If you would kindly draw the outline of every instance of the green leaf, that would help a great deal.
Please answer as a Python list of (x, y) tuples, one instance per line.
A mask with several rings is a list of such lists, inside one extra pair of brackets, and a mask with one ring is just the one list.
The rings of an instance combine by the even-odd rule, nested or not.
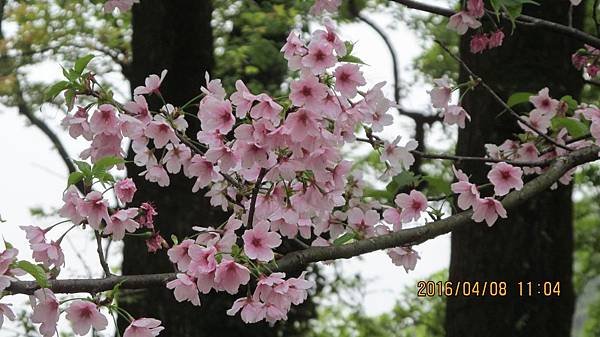
[(84, 178), (84, 174), (82, 172), (76, 171), (78, 172), (73, 172), (69, 175), (68, 179), (68, 183), (67, 187), (78, 183)]
[(368, 197), (379, 199), (383, 199), (388, 200), (392, 199), (393, 196), (389, 191), (385, 190), (380, 190), (372, 188), (366, 187), (363, 191), (363, 196)]
[(507, 102), (508, 107), (513, 107), (519, 104), (529, 102), (529, 99), (533, 94), (529, 92), (516, 92), (510, 96)]
[(415, 176), (412, 172), (408, 171), (404, 171), (394, 177), (391, 182), (387, 185), (386, 190), (390, 193), (395, 194), (399, 190), (405, 187), (410, 186), (414, 186), (419, 183), (421, 179), (419, 176)]
[(573, 137), (579, 137), (583, 136), (587, 134), (589, 129), (586, 124), (578, 120), (572, 118), (564, 117), (557, 117), (552, 120), (552, 126), (554, 130), (558, 130), (561, 128), (566, 128), (569, 134)]
[(344, 42), (346, 49), (346, 55), (350, 55), (352, 53), (355, 43), (354, 43), (350, 41), (346, 41)]
[(45, 288), (49, 286), (47, 277), (45, 272), (43, 268), (28, 261), (19, 261), (15, 264), (17, 268), (21, 269), (34, 277), (34, 278), (40, 287)]
[(570, 110), (574, 110), (578, 107), (578, 103), (573, 97), (569, 95), (564, 95), (560, 100), (566, 103), (568, 107)]
[(359, 58), (355, 56), (348, 54), (344, 56), (339, 58), (338, 59), (339, 62), (353, 63), (366, 65), (366, 63)]
[(75, 160), (73, 161), (78, 168), (83, 174), (87, 176), (91, 176), (92, 174), (92, 169), (91, 165), (84, 161), (79, 161)]
[(70, 83), (71, 82), (65, 81), (60, 81), (51, 86), (46, 92), (45, 95), (45, 100), (48, 101), (55, 99), (58, 94), (69, 87)]
[(94, 57), (94, 55), (90, 54), (87, 55), (82, 57), (78, 59), (75, 63), (73, 71), (78, 74), (78, 78), (83, 72), (83, 71), (89, 63)]
[(428, 194), (435, 195), (445, 195), (450, 194), (451, 191), (450, 186), (450, 182), (446, 181), (442, 176), (437, 176), (429, 175), (424, 177), (428, 184), (427, 183)]
[(95, 163), (93, 167), (92, 171), (95, 175), (100, 173), (105, 172), (114, 166), (120, 164), (122, 164), (126, 161), (122, 158), (121, 158), (113, 156), (108, 156), (110, 157), (106, 157), (102, 158)]
[(346, 233), (334, 240), (333, 244), (336, 246), (338, 246), (342, 245), (355, 238), (355, 234), (352, 232), (348, 232)]

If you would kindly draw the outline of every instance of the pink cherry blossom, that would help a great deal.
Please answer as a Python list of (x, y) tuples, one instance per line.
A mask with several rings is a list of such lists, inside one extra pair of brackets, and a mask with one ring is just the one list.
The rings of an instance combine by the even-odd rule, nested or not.
[(121, 146), (122, 136), (118, 133), (114, 134), (99, 134), (94, 137), (91, 144), (89, 148), (83, 151), (80, 155), (81, 159), (86, 159), (91, 157), (92, 163), (96, 163), (99, 160), (105, 157), (111, 157), (124, 158), (124, 152)]
[(108, 323), (107, 319), (99, 310), (96, 304), (88, 301), (78, 300), (74, 300), (65, 311), (66, 313), (66, 319), (70, 321), (74, 332), (78, 335), (83, 336), (87, 335), (91, 328), (97, 331), (102, 331), (107, 327)]
[(308, 46), (308, 54), (302, 58), (302, 65), (310, 69), (312, 73), (316, 75), (321, 74), (327, 69), (334, 66), (337, 62), (337, 58), (333, 54), (333, 46), (325, 41), (319, 40), (312, 40)]
[(150, 114), (148, 105), (146, 100), (144, 96), (140, 95), (135, 95), (133, 101), (128, 102), (124, 104), (124, 109), (131, 114), (136, 118), (145, 124), (148, 124), (152, 118)]
[(310, 13), (314, 15), (318, 15), (322, 14), (323, 11), (326, 11), (333, 14), (333, 13), (337, 12), (338, 9), (342, 2), (342, 0), (315, 0), (314, 4), (313, 5), (310, 10)]
[(320, 83), (315, 76), (307, 75), (303, 75), (299, 80), (293, 81), (290, 85), (291, 92), (289, 97), (293, 104), (299, 107), (304, 106), (309, 109), (318, 108), (321, 102), (327, 95), (327, 88), (324, 84)]
[(218, 163), (221, 170), (226, 172), (230, 170), (234, 169), (239, 166), (240, 159), (237, 153), (227, 146), (222, 145), (224, 146), (212, 147), (204, 154), (207, 160), (214, 164)]
[(427, 198), (420, 192), (415, 190), (411, 190), (410, 194), (402, 193), (397, 195), (394, 200), (396, 205), (402, 209), (401, 214), (401, 221), (406, 222), (415, 221), (419, 219), (421, 215), (421, 213), (427, 209), (428, 203)]
[(277, 103), (269, 96), (265, 94), (261, 94), (257, 96), (258, 103), (251, 109), (250, 114), (252, 118), (256, 119), (263, 118), (270, 121), (275, 126), (279, 125), (280, 118), (279, 114), (283, 109), (283, 107)]
[(33, 296), (30, 296), (30, 300), (32, 305), (33, 313), (30, 320), (34, 323), (40, 323), (39, 332), (45, 337), (53, 337), (56, 331), (56, 326), (59, 319), (59, 303), (54, 294), (50, 289), (45, 288), (39, 289), (34, 292)]
[(158, 336), (160, 332), (165, 328), (161, 326), (161, 321), (151, 318), (140, 318), (131, 322), (129, 326), (124, 331), (123, 337), (153, 337)]
[(255, 224), (253, 229), (246, 230), (242, 236), (244, 243), (244, 253), (251, 259), (255, 259), (266, 262), (271, 260), (275, 257), (272, 249), (278, 247), (281, 243), (281, 239), (278, 233), (269, 231), (269, 223), (266, 221), (262, 221)]
[(225, 260), (220, 263), (217, 267), (215, 272), (214, 281), (219, 288), (221, 288), (230, 294), (237, 294), (240, 285), (244, 285), (248, 283), (250, 279), (250, 273), (248, 269), (244, 266), (239, 264), (232, 260)]
[(145, 86), (139, 86), (134, 89), (134, 95), (153, 94), (161, 95), (159, 89), (167, 73), (166, 69), (161, 72), (160, 77), (155, 74), (149, 75), (145, 80)]
[(336, 79), (335, 88), (343, 95), (348, 98), (354, 98), (357, 93), (357, 88), (366, 84), (364, 77), (358, 65), (352, 64), (345, 64), (336, 68), (334, 75)]
[(319, 128), (319, 124), (317, 120), (318, 116), (313, 111), (306, 109), (301, 108), (297, 111), (289, 114), (285, 122), (286, 134), (289, 134), (293, 142), (300, 142), (304, 141), (307, 137), (312, 136), (316, 137), (320, 135)]
[(559, 101), (550, 97), (548, 88), (544, 88), (539, 91), (537, 95), (531, 96), (529, 100), (535, 107), (539, 111), (543, 114), (550, 115), (552, 118), (557, 111), (559, 105)]
[(452, 86), (450, 80), (447, 76), (437, 79), (433, 80), (435, 87), (429, 92), (432, 104), (434, 108), (442, 109), (447, 107), (451, 98)]
[(10, 307), (13, 304), (8, 304), (0, 303), (0, 328), (1, 328), (4, 322), (4, 317), (8, 318), (9, 320), (14, 321), (16, 317), (14, 313)]
[(137, 191), (137, 187), (131, 178), (126, 178), (118, 181), (114, 186), (114, 190), (117, 197), (121, 203), (125, 204), (131, 202), (136, 191)]
[(197, 192), (201, 188), (207, 187), (209, 183), (218, 181), (222, 179), (222, 177), (216, 170), (212, 163), (205, 158), (199, 155), (194, 155), (191, 160), (188, 169), (187, 175), (190, 177), (197, 177), (196, 181), (192, 188), (192, 192)]
[(292, 59), (292, 57), (297, 56), (301, 56), (305, 54), (307, 50), (302, 41), (294, 31), (291, 31), (286, 39), (286, 42), (280, 51), (284, 54), (284, 58), (288, 60)]
[(214, 246), (208, 247), (203, 247), (196, 245), (191, 245), (188, 250), (188, 254), (191, 258), (188, 269), (188, 273), (194, 276), (201, 274), (207, 274), (215, 271), (217, 264), (216, 256), (217, 250)]
[(86, 217), (89, 225), (96, 230), (100, 230), (100, 224), (103, 219), (108, 225), (111, 220), (108, 211), (108, 201), (104, 199), (102, 193), (96, 191), (92, 191), (86, 195), (85, 199), (81, 202), (77, 208), (77, 210), (82, 216)]
[(481, 222), (485, 220), (488, 226), (492, 226), (496, 221), (499, 215), (502, 218), (507, 218), (507, 213), (503, 206), (498, 200), (488, 197), (482, 199), (478, 199), (473, 207), (474, 211), (472, 218), (475, 222)]
[(483, 0), (468, 0), (467, 3), (467, 8), (468, 14), (476, 18), (480, 18), (484, 15), (485, 11), (484, 4)]
[(162, 165), (155, 164), (151, 166), (145, 171), (141, 172), (140, 175), (144, 175), (146, 180), (152, 182), (156, 182), (159, 186), (164, 187), (168, 186), (170, 184), (170, 180), (169, 176), (167, 172)]
[(312, 39), (316, 40), (320, 40), (330, 44), (336, 52), (338, 57), (344, 56), (347, 52), (345, 42), (341, 39), (337, 33), (334, 23), (330, 18), (326, 18), (322, 21), (326, 29), (327, 30), (318, 29), (314, 31), (312, 35)]
[(82, 135), (86, 140), (91, 140), (93, 136), (88, 120), (88, 113), (86, 109), (82, 107), (78, 107), (76, 113), (72, 116), (67, 115), (61, 122), (61, 124), (64, 128), (68, 128), (69, 135), (73, 138), (77, 138)]
[(159, 232), (155, 232), (153, 233), (152, 233), (151, 237), (146, 240), (146, 244), (148, 252), (153, 253), (163, 248), (169, 248), (169, 246), (165, 239), (161, 236)]
[(489, 172), (487, 176), (490, 181), (494, 186), (494, 191), (496, 195), (501, 196), (505, 195), (513, 188), (519, 190), (523, 187), (522, 174), (522, 169), (503, 162), (501, 162), (494, 165), (492, 169)]
[(198, 113), (198, 117), (202, 122), (202, 129), (206, 131), (211, 131), (215, 130), (222, 134), (226, 134), (233, 129), (232, 128), (235, 123), (235, 118), (232, 112), (231, 102), (228, 100), (221, 100), (208, 96), (200, 105)]
[(52, 241), (51, 243), (45, 243), (45, 242), (33, 244), (31, 246), (31, 250), (33, 251), (32, 256), (36, 262), (42, 263), (47, 267), (53, 266), (58, 267), (64, 265), (64, 255), (59, 242)]
[(478, 53), (482, 53), (488, 47), (489, 41), (488, 37), (484, 34), (476, 34), (471, 37), (470, 44), (470, 50), (471, 52), (476, 54)]
[(391, 259), (393, 264), (403, 267), (407, 273), (412, 270), (414, 270), (418, 259), (420, 259), (419, 254), (415, 251), (410, 248), (402, 247), (398, 247), (387, 250), (387, 254)]
[(154, 145), (158, 148), (162, 148), (170, 142), (176, 144), (180, 142), (175, 132), (172, 127), (168, 124), (166, 120), (158, 117), (162, 116), (158, 116), (154, 121), (150, 122), (146, 129), (144, 134), (146, 136), (154, 141)]
[(154, 216), (158, 215), (158, 214), (155, 208), (151, 203), (147, 202), (140, 204), (139, 210), (141, 214), (140, 215), (137, 220), (139, 224), (147, 228), (154, 228), (153, 224)]
[(255, 323), (264, 319), (266, 314), (263, 303), (259, 301), (255, 300), (251, 297), (246, 297), (237, 299), (229, 310), (227, 310), (227, 315), (232, 316), (236, 315), (237, 312), (241, 310), (240, 314), (242, 319), (245, 323)]
[(465, 210), (469, 208), (474, 206), (479, 198), (479, 192), (477, 186), (474, 184), (470, 183), (468, 177), (460, 170), (455, 169), (453, 165), (454, 173), (458, 180), (458, 182), (451, 184), (451, 188), (452, 192), (459, 194), (457, 202), (459, 209)]
[(236, 107), (236, 111), (235, 115), (239, 118), (244, 118), (251, 108), (253, 103), (256, 99), (256, 95), (253, 95), (246, 86), (240, 79), (235, 82), (236, 91), (230, 97), (231, 101)]
[(175, 298), (178, 302), (189, 301), (194, 305), (199, 306), (200, 304), (200, 300), (198, 295), (198, 291), (195, 280), (191, 277), (185, 274), (177, 274), (177, 278), (167, 283), (166, 286), (169, 289), (174, 289), (174, 294)]
[(394, 167), (401, 167), (407, 170), (411, 167), (415, 160), (415, 159), (411, 152), (415, 150), (418, 146), (417, 142), (413, 140), (408, 141), (405, 146), (398, 145), (402, 137), (398, 136), (394, 141), (390, 143), (384, 140), (384, 148), (381, 156), (381, 160), (387, 161)]
[(492, 49), (493, 48), (500, 47), (503, 43), (503, 42), (505, 35), (502, 30), (498, 29), (490, 34), (488, 40), (488, 48)]
[(167, 253), (171, 262), (177, 264), (177, 268), (179, 271), (186, 272), (192, 260), (189, 254), (188, 255), (190, 247), (194, 245), (194, 240), (186, 239), (179, 244), (174, 246), (167, 251)]
[(446, 28), (456, 31), (460, 35), (465, 34), (468, 28), (475, 29), (479, 28), (482, 24), (472, 16), (468, 14), (468, 13), (464, 11), (460, 11), (450, 17), (449, 22)]
[(115, 108), (111, 105), (107, 104), (104, 104), (99, 106), (90, 119), (90, 127), (91, 131), (95, 134), (105, 133), (106, 134), (115, 134), (119, 129), (119, 120), (116, 114)]
[(191, 149), (184, 144), (176, 144), (178, 145), (170, 144), (166, 145), (167, 152), (164, 156), (162, 161), (165, 165), (167, 172), (174, 174), (179, 173), (182, 167), (188, 165), (190, 160), (192, 156)]
[(532, 129), (535, 129), (545, 134), (551, 126), (551, 121), (552, 115), (543, 113), (543, 111), (537, 109), (533, 109), (529, 114), (530, 115), (522, 118), (530, 124), (532, 128), (519, 121), (518, 123), (521, 128), (529, 133), (537, 135), (537, 133)]
[(115, 240), (121, 240), (125, 237), (125, 232), (132, 233), (136, 231), (140, 227), (139, 223), (132, 219), (137, 216), (138, 212), (138, 208), (131, 208), (129, 209), (121, 209), (114, 213), (111, 217), (111, 222), (104, 228), (103, 233), (106, 234), (112, 234), (112, 238)]
[(449, 105), (444, 111), (444, 123), (452, 125), (452, 124), (456, 124), (460, 128), (465, 128), (465, 120), (471, 120), (470, 115), (465, 111), (463, 107), (456, 105)]
[(201, 91), (207, 96), (202, 99), (201, 104), (206, 100), (211, 99), (224, 100), (226, 93), (223, 87), (220, 79), (215, 79), (211, 80), (209, 72), (205, 72), (206, 87), (201, 87)]
[(365, 212), (359, 208), (355, 207), (350, 209), (347, 213), (348, 219), (348, 226), (355, 230), (359, 232), (368, 237), (375, 235), (374, 229), (375, 225), (379, 222), (380, 218), (378, 213), (374, 210), (368, 210)]
[[(35, 226), (21, 226), (18, 228), (20, 228), (26, 232), (26, 239), (30, 242), (28, 243), (33, 244), (45, 242), (45, 231), (39, 227)], [(0, 273), (1, 275), (2, 268), (0, 268)]]

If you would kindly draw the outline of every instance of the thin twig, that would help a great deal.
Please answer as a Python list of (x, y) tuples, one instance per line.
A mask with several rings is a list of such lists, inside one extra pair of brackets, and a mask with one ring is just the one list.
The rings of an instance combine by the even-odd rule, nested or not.
[(559, 147), (568, 151), (572, 151), (574, 150), (565, 145), (557, 142), (553, 139), (541, 131), (534, 127), (527, 121), (523, 118), (508, 105), (483, 79), (473, 72), (467, 64), (459, 57), (455, 55), (439, 40), (434, 41), (443, 49), (465, 69), (469, 74), (472, 77), (488, 91), (497, 102), (520, 122), (525, 125), (537, 134), (555, 146)]
[(253, 223), (255, 210), (256, 202), (260, 187), (261, 183), (267, 172), (266, 168), (261, 168), (261, 169), (257, 178), (254, 186), (252, 192), (247, 221), (247, 227), (252, 229)]
[(112, 276), (104, 255), (102, 244), (102, 239), (100, 235), (99, 231), (95, 230), (94, 232), (96, 240), (97, 246), (97, 251), (100, 263), (104, 272), (106, 278)]

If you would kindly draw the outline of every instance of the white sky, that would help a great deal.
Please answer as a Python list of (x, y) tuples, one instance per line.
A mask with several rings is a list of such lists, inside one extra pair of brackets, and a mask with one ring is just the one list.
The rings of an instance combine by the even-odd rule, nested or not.
[[(0, 168), (0, 213), (7, 222), (0, 225), (0, 234), (19, 249), (21, 259), (27, 259), (31, 256), (23, 233), (16, 226), (25, 225), (49, 226), (53, 223), (52, 219), (37, 219), (30, 216), (29, 207), (41, 207), (47, 210), (60, 207), (62, 192), (66, 186), (67, 170), (45, 135), (35, 127), (28, 127), (25, 117), (18, 115), (16, 110), (0, 106), (0, 144), (3, 144)], [(375, 315), (391, 309), (405, 285), (412, 283), (448, 266), (450, 249), (449, 234), (414, 247), (422, 257), (415, 270), (407, 274), (404, 269), (393, 265), (385, 253), (378, 252), (365, 255), (360, 259), (356, 258), (343, 263), (343, 269), (349, 273), (358, 272), (368, 281), (364, 305), (368, 314)], [(341, 27), (343, 38), (357, 42), (354, 53), (371, 66), (364, 67), (368, 83), (373, 84), (384, 80), (392, 83), (392, 65), (385, 44), (374, 31), (364, 24), (347, 24)], [(93, 275), (100, 276), (94, 244), (85, 232), (72, 231), (62, 248), (66, 250), (67, 264), (60, 278), (89, 276), (80, 259), (87, 261)], [(409, 29), (395, 22), (396, 30), (391, 32), (387, 27), (393, 20), (387, 15), (369, 15), (370, 18), (388, 31), (395, 47), (401, 66), (401, 75), (404, 81), (412, 78), (409, 68), (411, 61), (420, 51), (419, 43)], [(74, 141), (59, 126), (62, 114), (51, 109), (43, 109), (38, 115), (45, 117), (47, 124), (55, 130), (74, 159), (85, 146), (85, 142)], [(410, 86), (402, 103), (404, 107), (415, 109), (428, 109), (427, 87), (417, 83)], [(395, 125), (383, 135), (390, 140), (397, 134), (408, 136), (411, 129), (411, 122), (395, 117)], [(36, 77), (54, 78), (61, 75), (59, 64), (47, 64), (31, 73)], [(3, 299), (22, 304), (26, 297), (21, 296)], [(109, 262), (114, 266), (118, 266), (120, 257), (114, 253)], [(10, 325), (4, 325), (0, 336), (10, 336)], [(72, 251), (75, 245), (79, 248), (81, 259)], [(389, 84), (389, 97), (394, 97)]]

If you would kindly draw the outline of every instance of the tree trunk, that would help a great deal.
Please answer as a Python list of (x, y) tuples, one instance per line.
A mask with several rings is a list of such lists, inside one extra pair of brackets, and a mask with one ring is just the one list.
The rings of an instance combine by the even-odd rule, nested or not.
[[(446, 329), (448, 337), (564, 336), (570, 336), (572, 315), (574, 308), (574, 294), (572, 282), (573, 241), (571, 187), (560, 186), (557, 190), (550, 191), (509, 212), (507, 220), (499, 221), (490, 228), (484, 224), (476, 224), (452, 233), (452, 245), (449, 280), (453, 282), (462, 281), (506, 281), (508, 293), (503, 297), (450, 297), (447, 302)], [(510, 36), (511, 26), (504, 26), (506, 37), (503, 47), (475, 55), (469, 52), (470, 35), (461, 38), (460, 55), (469, 66), (506, 100), (511, 93), (521, 91), (536, 92), (548, 86), (552, 97), (559, 98), (565, 95), (579, 96), (583, 84), (580, 74), (570, 64), (570, 55), (582, 45), (563, 36), (528, 27), (520, 27)], [(465, 96), (463, 105), (473, 118), (467, 127), (459, 132), (457, 154), (483, 156), (485, 143), (499, 144), (519, 131), (514, 119), (480, 86)], [(540, 1), (541, 6), (525, 5), (525, 13), (531, 15), (566, 24), (570, 2), (561, 0)], [(472, 176), (472, 181), (479, 183), (485, 181), (489, 166), (473, 162), (462, 165), (463, 170)], [(560, 282), (560, 296), (543, 297), (543, 285), (545, 281)], [(533, 296), (519, 296), (518, 282), (532, 281)], [(574, 10), (573, 25), (581, 28), (584, 4)], [(461, 69), (461, 82), (468, 81), (468, 75)]]

